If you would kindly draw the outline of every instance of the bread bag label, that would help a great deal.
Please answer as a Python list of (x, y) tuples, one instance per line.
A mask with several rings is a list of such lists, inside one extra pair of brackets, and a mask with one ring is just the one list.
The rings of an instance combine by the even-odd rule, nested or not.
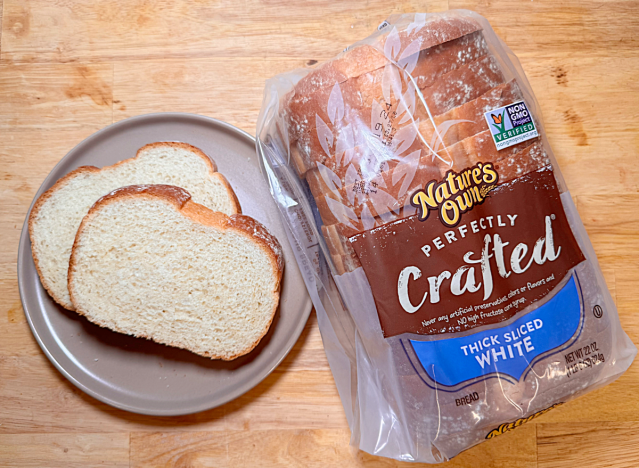
[(512, 104), (495, 109), (485, 113), (484, 115), (497, 149), (501, 150), (519, 143), (538, 137), (539, 135), (531, 114), (525, 102), (520, 101)]
[(553, 352), (569, 347), (579, 336), (584, 317), (579, 283), (576, 276), (571, 275), (566, 283), (544, 303), (530, 313), (524, 315), (507, 326), (482, 330), (469, 335), (433, 341), (402, 340), (403, 345), (411, 361), (427, 384), (448, 387), (455, 387), (466, 382), (497, 374), (502, 379), (514, 384), (525, 377), (539, 359), (547, 357)]
[(459, 332), (508, 320), (561, 285), (571, 269), (583, 261), (584, 257), (573, 235), (564, 212), (552, 169), (548, 166), (490, 189), (482, 203), (469, 209), (453, 223), (437, 209), (423, 221), (419, 213), (354, 236), (349, 239), (363, 267), (371, 287), (384, 336), (389, 337), (405, 333), (428, 335)]

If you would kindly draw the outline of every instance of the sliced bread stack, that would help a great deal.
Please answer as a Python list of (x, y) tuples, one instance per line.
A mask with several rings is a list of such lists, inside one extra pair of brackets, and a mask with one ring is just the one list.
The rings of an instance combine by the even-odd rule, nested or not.
[(192, 201), (188, 192), (174, 185), (125, 186), (100, 199), (84, 218), (78, 230), (71, 256), (69, 272), (69, 292), (76, 311), (98, 325), (126, 334), (148, 338), (159, 343), (186, 349), (206, 357), (227, 360), (234, 359), (251, 351), (268, 331), (278, 305), (279, 287), (283, 269), (283, 257), (279, 243), (262, 225), (250, 217), (239, 214), (229, 216), (209, 209)]
[(307, 181), (323, 222), (322, 230), (338, 273), (349, 272), (360, 265), (347, 240), (350, 236), (414, 214), (416, 209), (410, 205), (410, 195), (432, 180), (441, 180), (449, 170), (460, 171), (479, 162), (492, 162), (498, 171), (501, 184), (549, 164), (540, 138), (529, 140), (497, 152), (484, 116), (485, 112), (524, 99), (520, 87), (509, 71), (503, 69), (487, 45), (480, 23), (460, 12), (448, 12), (413, 23), (385, 29), (374, 39), (375, 45), (356, 46), (305, 76), (285, 99), (285, 115), (288, 121), (291, 160), (299, 175)]
[(219, 173), (213, 161), (199, 149), (185, 143), (162, 142), (147, 145), (138, 150), (136, 157), (119, 162), (111, 166), (100, 168), (89, 166), (79, 167), (59, 180), (37, 200), (31, 212), (29, 220), (29, 230), (34, 261), (42, 283), (54, 300), (67, 309), (74, 310), (68, 291), (67, 276), (72, 246), (80, 223), (91, 207), (99, 198), (120, 187), (139, 184), (169, 184), (185, 188), (197, 202), (214, 210), (230, 215), (241, 212), (239, 203), (231, 187), (223, 175)]
[[(199, 149), (185, 143), (161, 142), (143, 146), (135, 157), (101, 169), (88, 166), (78, 168), (61, 179), (36, 201), (28, 221), (34, 261), (42, 283), (53, 299), (68, 310), (75, 310), (93, 322), (120, 332), (146, 337), (158, 342), (187, 349), (211, 358), (232, 359), (251, 350), (266, 332), (277, 307), (282, 265), (281, 247), (258, 221), (241, 215), (240, 205), (230, 185), (211, 159)], [(250, 278), (251, 269), (261, 272), (257, 278)]]

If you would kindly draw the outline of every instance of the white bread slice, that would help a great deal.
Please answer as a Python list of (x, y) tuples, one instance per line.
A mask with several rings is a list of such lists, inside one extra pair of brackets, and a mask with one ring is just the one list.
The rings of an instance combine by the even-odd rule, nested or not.
[(279, 302), (279, 289), (283, 268), (283, 258), (278, 241), (257, 221), (244, 215), (227, 215), (212, 211), (190, 200), (189, 193), (179, 187), (160, 185), (123, 187), (102, 198), (91, 208), (78, 230), (72, 252), (69, 271), (69, 290), (76, 311), (98, 325), (126, 334), (147, 338), (160, 343), (186, 349), (209, 358), (231, 360), (251, 351), (268, 331)]
[(192, 194), (194, 201), (207, 207), (230, 215), (241, 212), (239, 203), (231, 187), (223, 175), (217, 172), (216, 164), (199, 149), (188, 144), (175, 142), (160, 142), (147, 145), (139, 149), (135, 157), (101, 169), (91, 166), (80, 167), (58, 180), (55, 185), (39, 197), (32, 210), (29, 219), (29, 228), (34, 262), (42, 283), (53, 299), (67, 309), (74, 310), (68, 293), (67, 280), (69, 260), (74, 239), (80, 223), (91, 207), (99, 198), (120, 187), (138, 184), (168, 184), (183, 187)]

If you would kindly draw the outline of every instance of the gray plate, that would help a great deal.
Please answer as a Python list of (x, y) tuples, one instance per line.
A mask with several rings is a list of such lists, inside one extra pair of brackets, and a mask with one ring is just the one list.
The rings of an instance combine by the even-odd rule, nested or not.
[(250, 390), (267, 376), (283, 359), (297, 340), (308, 318), (312, 305), (279, 217), (278, 211), (260, 171), (253, 137), (230, 125), (214, 119), (190, 114), (165, 113), (134, 117), (109, 126), (86, 139), (65, 156), (44, 181), (34, 200), (68, 172), (82, 165), (106, 166), (133, 156), (141, 146), (154, 141), (183, 141), (199, 147), (217, 163), (218, 170), (227, 177), (239, 199), (243, 213), (253, 217), (265, 225), (280, 241), (284, 250), (285, 268), (279, 308), (269, 332), (250, 354), (230, 362), (212, 361), (189, 352), (120, 334), (98, 327), (76, 314), (59, 307), (42, 287), (34, 265), (26, 220), (21, 235), (18, 258), (19, 290), (25, 313), (33, 333), (44, 352), (61, 373), (83, 391), (108, 404), (129, 411), (152, 415), (177, 415), (193, 413), (223, 404)]

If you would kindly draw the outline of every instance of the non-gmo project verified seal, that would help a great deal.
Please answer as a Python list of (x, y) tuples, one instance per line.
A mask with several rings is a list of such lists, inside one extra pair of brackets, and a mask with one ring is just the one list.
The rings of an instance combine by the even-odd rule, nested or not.
[(498, 151), (538, 136), (538, 132), (534, 123), (531, 115), (524, 101), (520, 101), (485, 113), (485, 117)]

